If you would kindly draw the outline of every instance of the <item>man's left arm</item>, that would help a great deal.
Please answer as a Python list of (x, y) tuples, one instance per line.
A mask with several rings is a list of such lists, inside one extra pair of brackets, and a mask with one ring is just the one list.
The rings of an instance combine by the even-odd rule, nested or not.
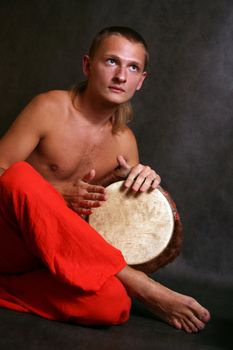
[(150, 189), (154, 189), (157, 188), (161, 181), (160, 176), (148, 165), (144, 165), (139, 162), (139, 159), (137, 143), (134, 135), (132, 131), (128, 128), (122, 133), (121, 140), (121, 153), (117, 157), (118, 166), (114, 171), (116, 178), (121, 179), (125, 179), (124, 183), (125, 187), (130, 188), (136, 192), (145, 192)]

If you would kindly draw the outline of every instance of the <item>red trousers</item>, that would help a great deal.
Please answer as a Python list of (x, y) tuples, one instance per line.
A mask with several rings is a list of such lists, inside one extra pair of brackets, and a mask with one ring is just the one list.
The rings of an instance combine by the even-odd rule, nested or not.
[(89, 325), (108, 325), (124, 323), (128, 318), (131, 305), (131, 301), (124, 287), (115, 275), (125, 267), (126, 263), (120, 251), (110, 245), (76, 213), (68, 208), (62, 196), (39, 174), (27, 162), (18, 162), (9, 168), (0, 178), (0, 306), (18, 311), (33, 313), (49, 319), (72, 322)]

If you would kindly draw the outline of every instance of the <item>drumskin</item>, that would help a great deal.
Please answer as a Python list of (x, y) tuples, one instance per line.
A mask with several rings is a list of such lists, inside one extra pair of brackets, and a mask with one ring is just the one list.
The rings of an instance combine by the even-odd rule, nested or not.
[(89, 223), (93, 227), (110, 243), (121, 250), (128, 265), (147, 273), (152, 273), (174, 260), (180, 252), (182, 244), (183, 232), (181, 221), (175, 205), (170, 195), (161, 188), (143, 193), (135, 193), (125, 188), (123, 180), (107, 186), (107, 191), (108, 201), (101, 207), (96, 209), (94, 213), (89, 218)]

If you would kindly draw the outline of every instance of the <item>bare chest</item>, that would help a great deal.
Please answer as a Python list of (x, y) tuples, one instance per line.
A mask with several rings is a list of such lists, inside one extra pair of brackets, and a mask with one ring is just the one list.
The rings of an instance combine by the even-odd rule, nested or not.
[(29, 160), (35, 168), (36, 168), (49, 180), (71, 181), (78, 178), (82, 178), (86, 175), (93, 169), (95, 169), (96, 173), (95, 181), (103, 177), (117, 166), (116, 157), (119, 151), (119, 146), (116, 139), (111, 135), (105, 135), (97, 137), (91, 134), (66, 132), (60, 132), (57, 129), (57, 132), (50, 135), (48, 137), (41, 141), (37, 148), (30, 157)]

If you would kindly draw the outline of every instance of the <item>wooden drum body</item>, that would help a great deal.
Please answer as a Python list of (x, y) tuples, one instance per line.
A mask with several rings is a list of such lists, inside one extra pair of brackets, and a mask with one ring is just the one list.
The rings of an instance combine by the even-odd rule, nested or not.
[(89, 224), (95, 228), (107, 241), (121, 251), (128, 265), (145, 272), (150, 273), (174, 260), (180, 251), (182, 240), (182, 227), (176, 207), (169, 194), (160, 187), (158, 189), (144, 193), (135, 193), (131, 190), (124, 187), (122, 180), (107, 187), (107, 201), (99, 208), (95, 209), (94, 213), (89, 218)]

